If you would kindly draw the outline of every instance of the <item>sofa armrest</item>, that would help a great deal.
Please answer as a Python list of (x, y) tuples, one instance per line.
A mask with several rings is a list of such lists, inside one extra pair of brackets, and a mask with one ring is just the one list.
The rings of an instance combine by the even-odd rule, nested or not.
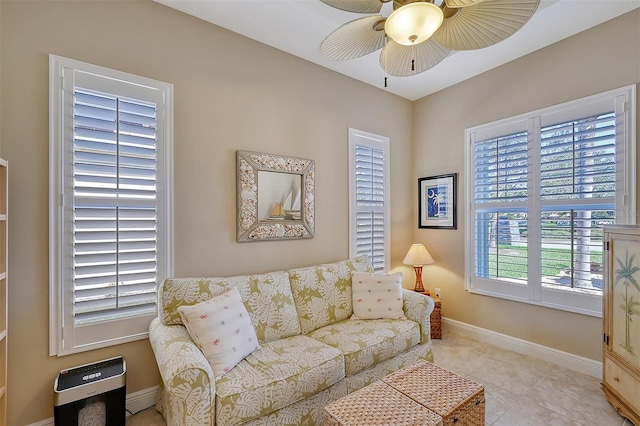
[(181, 325), (163, 325), (159, 318), (154, 318), (149, 327), (149, 338), (159, 369), (162, 381), (161, 392), (164, 392), (163, 407), (158, 407), (163, 412), (167, 425), (215, 425), (215, 379), (211, 366), (199, 349), (191, 339), (185, 327)]
[(430, 341), (430, 316), (434, 309), (435, 304), (432, 298), (410, 290), (403, 289), (403, 296), (404, 302), (403, 309), (405, 314), (408, 319), (418, 322), (420, 326), (421, 336), (421, 344), (424, 344)]

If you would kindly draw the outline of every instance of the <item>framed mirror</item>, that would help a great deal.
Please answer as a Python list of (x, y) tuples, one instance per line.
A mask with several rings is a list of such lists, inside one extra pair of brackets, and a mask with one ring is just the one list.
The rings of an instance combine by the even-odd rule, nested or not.
[(315, 223), (314, 219), (315, 209), (314, 195), (315, 179), (315, 164), (313, 160), (290, 157), (247, 151), (236, 151), (237, 167), (237, 242), (310, 238), (314, 237)]

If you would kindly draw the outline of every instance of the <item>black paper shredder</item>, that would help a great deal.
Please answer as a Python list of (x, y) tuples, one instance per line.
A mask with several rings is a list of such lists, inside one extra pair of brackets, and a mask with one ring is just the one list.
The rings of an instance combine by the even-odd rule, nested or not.
[(60, 371), (55, 381), (54, 388), (54, 418), (55, 426), (107, 426), (126, 425), (126, 364), (123, 357), (116, 357), (94, 363), (83, 365)]

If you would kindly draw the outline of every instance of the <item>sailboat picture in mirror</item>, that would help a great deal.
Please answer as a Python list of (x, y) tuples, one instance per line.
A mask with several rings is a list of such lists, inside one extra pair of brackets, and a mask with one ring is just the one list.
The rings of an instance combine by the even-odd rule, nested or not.
[(315, 185), (314, 164), (312, 160), (274, 155), (248, 151), (237, 151), (237, 201), (238, 207), (237, 238), (239, 242), (287, 239), (313, 238), (314, 234), (314, 189)]
[(301, 189), (297, 188), (290, 191), (284, 203), (284, 211), (285, 217), (295, 220), (301, 220), (300, 198), (301, 194)]
[(264, 171), (260, 170), (258, 173), (258, 182), (260, 188), (258, 194), (258, 216), (259, 220), (301, 220), (301, 215), (300, 201), (302, 186), (302, 176), (298, 174)]
[(294, 200), (292, 197), (293, 192), (289, 192), (289, 193), (284, 203), (279, 202), (275, 202), (270, 214), (267, 218), (267, 220), (285, 220), (283, 219), (299, 220), (301, 219), (300, 200), (300, 192), (298, 191)]

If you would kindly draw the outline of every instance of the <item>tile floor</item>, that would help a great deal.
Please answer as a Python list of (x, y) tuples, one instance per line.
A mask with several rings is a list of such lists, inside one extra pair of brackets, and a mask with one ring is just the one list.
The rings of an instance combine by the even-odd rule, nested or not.
[[(486, 424), (494, 426), (587, 426), (632, 426), (632, 423), (617, 414), (615, 410), (606, 400), (600, 386), (600, 380), (538, 359), (526, 356), (456, 334), (444, 332), (442, 340), (433, 339), (433, 350), (436, 364), (458, 374), (483, 384), (485, 388), (486, 404)], [(165, 423), (161, 415), (151, 408), (128, 418), (127, 426), (164, 426)]]
[(445, 333), (442, 340), (433, 339), (433, 350), (436, 365), (440, 366), (484, 385), (486, 402), (485, 424), (496, 426), (528, 425), (535, 426), (575, 426), (633, 426), (631, 422), (618, 415), (615, 410), (607, 401), (600, 387), (600, 379), (587, 375), (535, 358), (523, 355), (452, 333)]

